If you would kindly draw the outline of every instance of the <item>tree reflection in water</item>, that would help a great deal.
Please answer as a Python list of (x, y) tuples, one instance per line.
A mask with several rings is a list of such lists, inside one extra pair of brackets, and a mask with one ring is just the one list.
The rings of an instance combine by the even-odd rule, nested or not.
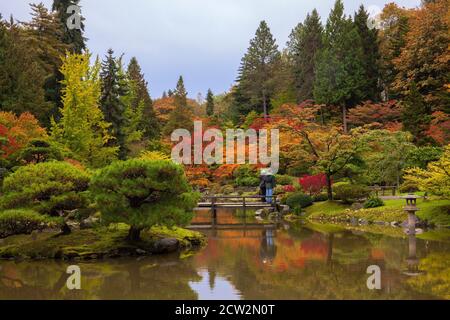
[[(174, 255), (156, 256), (143, 259), (123, 259), (92, 262), (66, 263), (51, 261), (22, 262), (0, 261), (0, 299), (199, 299), (407, 299), (423, 299), (450, 298), (450, 239), (435, 231), (431, 235), (440, 241), (420, 239), (428, 236), (408, 237), (402, 235), (391, 237), (379, 234), (330, 228), (291, 224), (279, 229), (215, 230), (208, 231), (209, 241), (207, 247), (193, 255)], [(67, 278), (66, 269), (69, 264), (78, 264), (82, 271), (82, 291), (68, 291), (65, 284)], [(382, 290), (369, 291), (366, 285), (368, 275), (366, 271), (369, 265), (379, 265), (382, 271)], [(421, 272), (414, 277), (406, 275), (404, 270)]]

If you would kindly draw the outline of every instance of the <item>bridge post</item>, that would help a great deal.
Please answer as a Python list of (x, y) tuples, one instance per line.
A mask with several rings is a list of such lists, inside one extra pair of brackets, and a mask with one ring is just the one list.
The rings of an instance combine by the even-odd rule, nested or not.
[(247, 223), (246, 214), (246, 199), (247, 198), (243, 197), (243, 205), (244, 221), (244, 225), (248, 224)]
[(216, 199), (214, 196), (211, 200), (212, 220), (212, 225), (215, 226), (217, 225), (217, 218), (216, 203)]

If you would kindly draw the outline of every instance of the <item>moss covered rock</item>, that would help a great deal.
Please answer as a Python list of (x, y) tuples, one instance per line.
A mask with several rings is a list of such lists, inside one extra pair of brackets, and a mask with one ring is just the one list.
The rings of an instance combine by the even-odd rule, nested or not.
[[(68, 235), (59, 235), (55, 232), (44, 232), (31, 235), (21, 235), (9, 237), (0, 244), (0, 259), (37, 259), (86, 260), (132, 256), (137, 256), (157, 254), (203, 247), (206, 243), (206, 238), (202, 233), (179, 228), (156, 227), (142, 232), (142, 240), (134, 243), (127, 241), (129, 226), (122, 224), (118, 224), (107, 227), (101, 227), (96, 229), (80, 230)], [(172, 239), (176, 241), (176, 245), (171, 244), (170, 248), (164, 248), (164, 239)]]

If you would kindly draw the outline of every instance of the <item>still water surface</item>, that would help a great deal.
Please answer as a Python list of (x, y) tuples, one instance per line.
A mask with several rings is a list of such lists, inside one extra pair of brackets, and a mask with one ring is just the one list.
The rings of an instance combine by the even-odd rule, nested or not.
[[(73, 263), (49, 261), (27, 262), (0, 261), (0, 299), (450, 299), (450, 236), (448, 230), (428, 233), (417, 237), (403, 237), (399, 234), (391, 236), (307, 225), (282, 223), (275, 228), (234, 228), (230, 230), (204, 230), (209, 239), (208, 246), (200, 251), (136, 259), (121, 259), (78, 263), (82, 272), (82, 290), (70, 292), (65, 286), (67, 277), (66, 268)], [(370, 265), (380, 266), (382, 273), (382, 290), (369, 291), (366, 283), (369, 276), (366, 272)], [(231, 212), (223, 212), (219, 217), (227, 223), (239, 221)]]

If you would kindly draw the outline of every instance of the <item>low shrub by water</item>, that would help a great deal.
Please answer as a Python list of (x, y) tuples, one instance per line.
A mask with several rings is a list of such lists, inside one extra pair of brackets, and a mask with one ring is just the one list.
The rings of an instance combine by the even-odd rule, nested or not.
[(368, 197), (370, 193), (370, 189), (366, 186), (348, 183), (343, 181), (342, 183), (336, 183), (333, 188), (335, 195), (335, 199), (343, 201), (345, 203), (350, 204), (360, 199)]
[(31, 210), (22, 210), (11, 210), (0, 212), (0, 238), (6, 238), (10, 236), (24, 234), (31, 234), (33, 231), (59, 227), (63, 222), (62, 218), (56, 218), (45, 216)]
[(287, 196), (285, 201), (288, 206), (293, 209), (300, 209), (308, 207), (312, 205), (313, 201), (312, 197), (301, 192), (293, 192), (295, 193), (291, 193)]
[(384, 201), (378, 197), (371, 197), (364, 203), (364, 207), (365, 209), (381, 207), (385, 205)]

